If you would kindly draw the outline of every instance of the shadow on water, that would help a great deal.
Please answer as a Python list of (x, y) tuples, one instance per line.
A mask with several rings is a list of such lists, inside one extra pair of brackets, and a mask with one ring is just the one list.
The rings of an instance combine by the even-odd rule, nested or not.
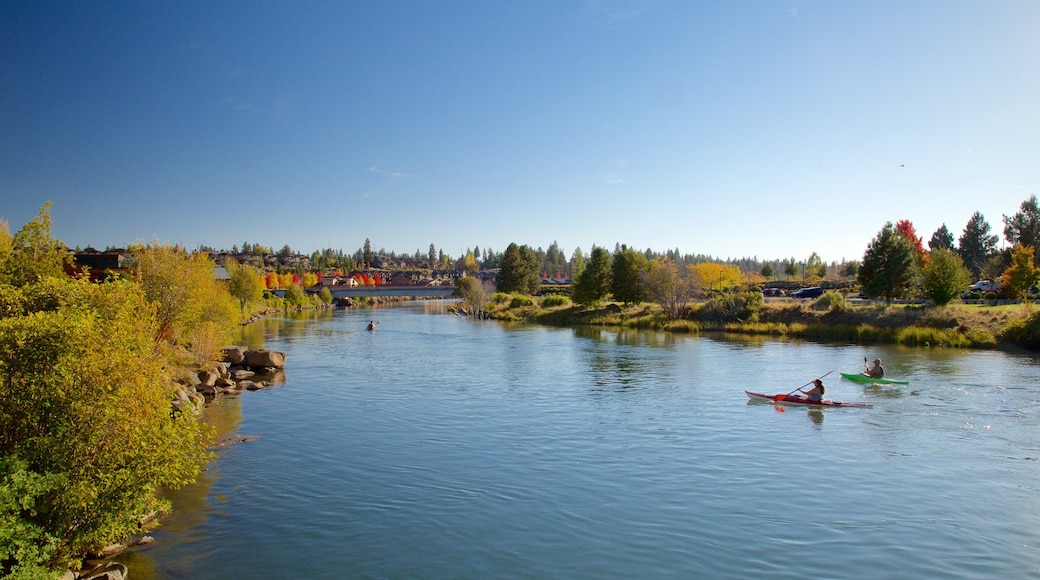
[[(190, 567), (186, 570), (174, 569), (180, 565), (185, 565), (198, 558), (204, 558), (218, 550), (210, 538), (196, 531), (204, 528), (205, 521), (221, 510), (210, 502), (210, 492), (214, 483), (219, 480), (218, 462), (213, 462), (199, 474), (195, 482), (177, 490), (164, 492), (163, 496), (171, 502), (173, 509), (169, 515), (162, 518), (159, 527), (151, 531), (156, 543), (136, 546), (117, 556), (114, 560), (127, 566), (135, 580), (149, 580), (174, 577), (189, 577)], [(211, 450), (218, 454), (229, 452), (236, 443), (254, 439), (237, 434), (242, 418), (240, 399), (236, 396), (217, 398), (205, 407), (201, 417), (203, 422), (213, 429), (214, 440)], [(157, 559), (148, 555), (158, 548), (180, 552), (184, 557), (160, 559), (168, 564), (157, 566)], [(171, 548), (167, 541), (172, 538), (178, 543)]]

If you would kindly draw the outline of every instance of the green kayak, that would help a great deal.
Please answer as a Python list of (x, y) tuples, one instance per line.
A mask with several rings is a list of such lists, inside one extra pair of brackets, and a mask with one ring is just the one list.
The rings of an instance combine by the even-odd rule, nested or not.
[(868, 384), (895, 384), (902, 385), (909, 384), (909, 381), (905, 380), (899, 380), (887, 378), (874, 378), (862, 373), (845, 373), (840, 373), (843, 378), (859, 383)]

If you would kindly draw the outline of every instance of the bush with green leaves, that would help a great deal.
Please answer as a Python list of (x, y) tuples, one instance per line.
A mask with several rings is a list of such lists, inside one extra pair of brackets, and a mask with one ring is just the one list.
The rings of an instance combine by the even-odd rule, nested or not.
[(554, 294), (543, 297), (541, 301), (542, 307), (549, 308), (561, 306), (568, 306), (572, 304), (571, 298), (567, 296), (557, 294)]
[(519, 308), (527, 306), (534, 306), (534, 300), (530, 296), (519, 294), (515, 294), (511, 297), (510, 304), (510, 308)]
[(302, 288), (302, 287), (296, 284), (290, 284), (285, 290), (284, 300), (290, 305), (297, 308), (307, 305), (309, 301)]
[(123, 281), (96, 284), (83, 280), (50, 278), (13, 292), (9, 287), (0, 292), (6, 299), (5, 317), (0, 318), (0, 461), (6, 468), (0, 484), (0, 576), (40, 568), (59, 570), (76, 566), (78, 557), (141, 532), (141, 516), (168, 511), (168, 505), (155, 494), (159, 488), (176, 488), (192, 480), (207, 460), (208, 431), (192, 416), (170, 414), (174, 391), (163, 349), (156, 348), (156, 307), (135, 283)]
[(817, 310), (826, 310), (830, 312), (845, 312), (848, 308), (848, 303), (845, 297), (841, 292), (834, 290), (828, 290), (821, 295), (813, 304), (813, 308)]

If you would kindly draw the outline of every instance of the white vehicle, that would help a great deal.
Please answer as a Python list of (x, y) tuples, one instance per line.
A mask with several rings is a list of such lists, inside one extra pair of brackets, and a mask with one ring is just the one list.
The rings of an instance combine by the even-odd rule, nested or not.
[(999, 282), (994, 282), (990, 280), (981, 280), (974, 283), (969, 289), (970, 291), (977, 292), (996, 292), (999, 288)]

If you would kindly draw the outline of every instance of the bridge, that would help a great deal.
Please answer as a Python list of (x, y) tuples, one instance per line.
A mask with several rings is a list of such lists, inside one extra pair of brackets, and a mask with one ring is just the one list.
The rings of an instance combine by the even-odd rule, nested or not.
[(337, 286), (329, 287), (330, 294), (335, 298), (392, 297), (435, 297), (446, 298), (451, 297), (455, 290), (455, 286), (403, 286), (382, 285), (378, 286)]

